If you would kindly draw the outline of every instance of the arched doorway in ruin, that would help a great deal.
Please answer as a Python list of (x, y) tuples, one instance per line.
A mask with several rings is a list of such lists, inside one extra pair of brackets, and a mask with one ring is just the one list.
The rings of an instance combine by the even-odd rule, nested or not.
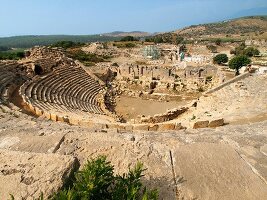
[(38, 75), (42, 75), (43, 74), (43, 70), (41, 66), (39, 65), (35, 65), (34, 70), (35, 74)]

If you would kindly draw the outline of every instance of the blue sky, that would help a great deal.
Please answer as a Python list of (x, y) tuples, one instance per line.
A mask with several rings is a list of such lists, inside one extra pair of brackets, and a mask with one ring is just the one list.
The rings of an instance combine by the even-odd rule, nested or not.
[(0, 0), (0, 37), (6, 36), (23, 35), (71, 34), (88, 34), (103, 33), (115, 31), (135, 31), (160, 32), (173, 30), (190, 25), (217, 21), (246, 15), (263, 14), (267, 14), (267, 0)]

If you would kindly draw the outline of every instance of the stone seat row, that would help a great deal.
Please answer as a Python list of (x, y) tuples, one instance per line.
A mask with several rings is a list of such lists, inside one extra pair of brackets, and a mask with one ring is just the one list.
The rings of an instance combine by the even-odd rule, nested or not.
[[(37, 89), (36, 93), (32, 93), (28, 90), (26, 88), (26, 95), (34, 99), (43, 101), (47, 102), (51, 102), (61, 104), (67, 104), (69, 103), (68, 99), (72, 99), (72, 101), (76, 101), (81, 102), (88, 104), (99, 105), (95, 97), (99, 92), (99, 88), (93, 88), (90, 90), (86, 90), (81, 88), (75, 89), (75, 87), (71, 88), (72, 89), (66, 88), (58, 88), (56, 89), (42, 85)], [(32, 83), (29, 84), (32, 85)]]
[(105, 114), (101, 108), (99, 103), (97, 99), (98, 93), (102, 90), (101, 86), (86, 73), (83, 69), (79, 68), (74, 68), (66, 67), (57, 69), (53, 72), (43, 77), (37, 78), (36, 77), (33, 81), (29, 81), (22, 85), (20, 89), (20, 93), (23, 98), (25, 102), (42, 110), (55, 110), (61, 112), (73, 112), (76, 110), (80, 110), (86, 114), (87, 112), (95, 114)]
[(11, 69), (13, 69), (18, 66), (18, 64), (11, 62), (3, 62), (5, 63), (0, 63), (0, 69), (2, 74), (2, 71), (7, 71)]

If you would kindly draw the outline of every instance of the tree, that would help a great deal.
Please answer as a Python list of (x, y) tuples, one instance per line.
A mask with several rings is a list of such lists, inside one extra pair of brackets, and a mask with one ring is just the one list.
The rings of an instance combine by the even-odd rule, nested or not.
[(238, 55), (240, 56), (237, 56), (233, 58), (229, 61), (229, 66), (231, 69), (235, 69), (236, 71), (236, 75), (239, 75), (239, 69), (242, 67), (247, 65), (251, 63), (251, 61), (248, 57), (243, 55)]
[(220, 65), (223, 63), (227, 63), (228, 61), (228, 56), (225, 54), (220, 54), (216, 55), (213, 59), (213, 63)]
[(185, 39), (183, 37), (179, 36), (178, 37), (177, 35), (176, 40), (175, 42), (177, 46), (179, 44)]
[(258, 49), (251, 47), (249, 47), (244, 50), (244, 55), (248, 56), (249, 57), (255, 56), (260, 54), (258, 53), (260, 53)]
[(244, 53), (244, 51), (246, 47), (245, 43), (241, 43), (238, 47), (236, 47), (234, 51), (235, 53), (235, 55), (243, 55)]
[(157, 36), (154, 40), (154, 43), (163, 43), (164, 41), (162, 37), (161, 36)]
[(123, 37), (120, 41), (140, 41), (138, 39), (132, 36), (127, 36)]

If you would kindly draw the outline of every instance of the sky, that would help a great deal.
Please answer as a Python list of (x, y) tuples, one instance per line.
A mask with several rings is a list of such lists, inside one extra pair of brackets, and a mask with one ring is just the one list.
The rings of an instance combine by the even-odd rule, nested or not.
[(175, 30), (186, 26), (219, 21), (249, 15), (260, 15), (267, 14), (267, 0), (0, 0), (0, 37), (23, 35), (46, 35), (65, 34), (80, 35), (97, 34), (118, 31), (131, 31), (162, 32)]

